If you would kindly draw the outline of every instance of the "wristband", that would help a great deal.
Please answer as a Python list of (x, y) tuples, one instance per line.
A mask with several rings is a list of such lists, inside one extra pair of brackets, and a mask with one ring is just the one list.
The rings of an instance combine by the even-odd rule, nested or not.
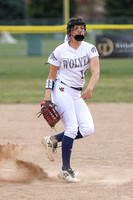
[(46, 82), (45, 89), (49, 89), (53, 90), (54, 85), (54, 81), (51, 79), (47, 79)]

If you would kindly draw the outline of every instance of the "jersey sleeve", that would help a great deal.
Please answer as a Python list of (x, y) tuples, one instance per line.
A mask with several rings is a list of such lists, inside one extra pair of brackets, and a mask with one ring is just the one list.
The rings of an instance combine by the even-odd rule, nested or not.
[(59, 48), (56, 48), (49, 57), (48, 59), (48, 63), (58, 67), (60, 66), (60, 59)]
[(93, 45), (90, 46), (89, 57), (90, 59), (96, 56), (100, 56), (99, 55), (97, 48)]

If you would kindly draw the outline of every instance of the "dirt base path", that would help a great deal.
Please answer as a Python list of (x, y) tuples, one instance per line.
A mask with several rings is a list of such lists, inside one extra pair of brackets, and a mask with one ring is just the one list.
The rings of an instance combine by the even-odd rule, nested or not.
[[(43, 118), (44, 117), (37, 118), (36, 114), (40, 109), (40, 105), (17, 104), (19, 105), (0, 105), (0, 200), (19, 200), (23, 199), (28, 200), (54, 200), (105, 200), (133, 200), (133, 104), (120, 103), (118, 104), (102, 104), (98, 103), (89, 105), (95, 124), (95, 134), (81, 140), (75, 140), (73, 149), (71, 163), (72, 168), (75, 169), (76, 176), (81, 179), (81, 183), (67, 183), (62, 180), (58, 179), (57, 175), (61, 167), (61, 148), (59, 148), (57, 153), (55, 156), (55, 162), (49, 162), (46, 156), (44, 148), (40, 142), (43, 136), (56, 134), (56, 132), (50, 128)], [(57, 132), (61, 132), (65, 129), (61, 121), (56, 127)]]

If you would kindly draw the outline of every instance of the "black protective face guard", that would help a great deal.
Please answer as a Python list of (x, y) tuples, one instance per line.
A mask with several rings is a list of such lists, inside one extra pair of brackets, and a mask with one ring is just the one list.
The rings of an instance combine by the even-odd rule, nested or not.
[(74, 37), (76, 41), (83, 41), (84, 39), (84, 35), (75, 35)]

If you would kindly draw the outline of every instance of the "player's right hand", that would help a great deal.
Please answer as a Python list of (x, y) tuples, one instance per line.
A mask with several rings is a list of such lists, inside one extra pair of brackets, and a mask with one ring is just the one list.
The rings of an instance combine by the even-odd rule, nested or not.
[(85, 100), (86, 99), (91, 99), (92, 97), (92, 90), (88, 88), (86, 88), (82, 94), (81, 97), (82, 98)]

